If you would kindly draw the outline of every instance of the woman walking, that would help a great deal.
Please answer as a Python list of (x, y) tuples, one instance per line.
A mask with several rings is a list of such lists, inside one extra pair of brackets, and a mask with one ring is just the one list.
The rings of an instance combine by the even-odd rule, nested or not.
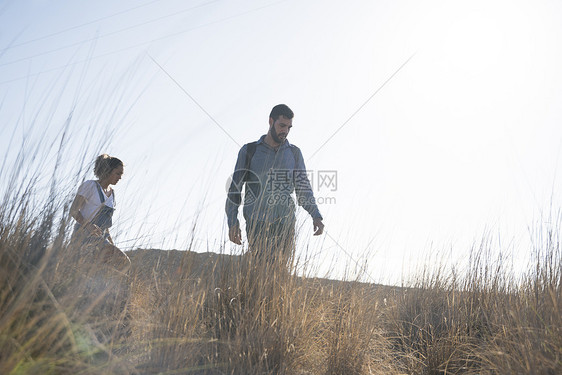
[(70, 214), (76, 221), (73, 234), (73, 242), (83, 250), (97, 258), (101, 258), (102, 262), (110, 264), (123, 271), (130, 266), (130, 261), (127, 255), (115, 246), (108, 229), (112, 226), (112, 218), (115, 207), (115, 195), (112, 186), (118, 183), (124, 172), (123, 162), (117, 158), (103, 153), (95, 160), (94, 173), (98, 180), (88, 180), (82, 183), (70, 208)]

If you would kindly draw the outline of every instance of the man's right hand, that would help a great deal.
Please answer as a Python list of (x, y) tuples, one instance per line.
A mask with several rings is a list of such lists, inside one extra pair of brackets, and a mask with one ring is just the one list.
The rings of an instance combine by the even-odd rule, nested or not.
[(242, 244), (241, 239), (241, 231), (238, 225), (235, 225), (230, 228), (229, 229), (229, 239), (234, 243), (240, 245)]

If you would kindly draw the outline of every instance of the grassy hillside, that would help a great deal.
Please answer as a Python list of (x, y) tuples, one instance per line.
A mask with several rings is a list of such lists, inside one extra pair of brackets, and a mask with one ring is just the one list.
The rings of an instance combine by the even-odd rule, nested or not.
[(528, 274), (516, 280), (498, 263), (486, 258), (484, 249), (474, 250), (471, 266), (464, 275), (427, 271), (406, 288), (392, 288), (350, 281), (344, 282), (291, 276), (246, 257), (176, 251), (138, 250), (129, 253), (133, 265), (126, 275), (106, 265), (87, 262), (80, 249), (69, 247), (64, 235), (65, 222), (45, 224), (49, 216), (34, 217), (21, 214), (16, 220), (4, 220), (0, 228), (0, 373), (5, 374), (516, 374), (558, 374), (562, 372), (562, 316), (560, 245), (557, 233), (551, 232), (537, 252), (536, 263)]

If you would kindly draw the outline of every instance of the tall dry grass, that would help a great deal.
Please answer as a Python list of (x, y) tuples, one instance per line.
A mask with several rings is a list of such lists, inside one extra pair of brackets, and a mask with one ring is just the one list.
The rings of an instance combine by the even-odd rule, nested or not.
[(562, 374), (561, 261), (559, 226), (537, 233), (534, 262), (525, 275), (514, 275), (503, 258), (493, 258), (488, 240), (472, 250), (470, 266), (464, 273), (446, 271), (445, 265), (420, 273), (412, 283), (400, 288), (366, 284), (355, 281), (339, 282), (315, 278), (311, 275), (294, 276), (299, 259), (292, 259), (288, 271), (284, 264), (266, 263), (254, 257), (228, 254), (225, 249), (217, 249), (219, 255), (202, 262), (192, 251), (184, 251), (174, 262), (171, 252), (150, 257), (140, 250), (131, 252), (132, 270), (124, 274), (87, 256), (86, 250), (69, 244), (68, 198), (57, 196), (54, 188), (44, 203), (33, 201), (32, 180), (28, 189), (13, 189), (3, 199), (0, 214), (0, 374), (407, 374)]
[[(218, 256), (203, 264), (192, 252), (183, 252), (178, 262), (167, 261), (163, 251), (156, 258), (144, 257), (141, 250), (130, 252), (134, 267), (127, 278), (110, 267), (81, 264), (84, 258), (61, 237), (65, 223), (54, 225), (50, 236), (39, 232), (45, 228), (44, 221), (20, 216), (15, 222), (2, 224), (0, 239), (1, 263), (0, 372), (8, 374), (64, 374), (68, 373), (109, 374), (492, 374), (557, 374), (561, 372), (560, 249), (556, 232), (549, 232), (544, 246), (538, 251), (532, 272), (517, 279), (505, 269), (501, 259), (492, 261), (486, 250), (486, 243), (474, 250), (470, 267), (464, 276), (447, 274), (443, 269), (423, 274), (408, 288), (391, 288), (356, 282), (341, 282), (294, 276), (282, 272), (280, 267), (260, 263), (247, 256)], [(31, 256), (37, 249), (45, 253), (39, 258)]]
[[(204, 267), (193, 261), (194, 254), (185, 252), (180, 267), (166, 267), (161, 265), (151, 277), (139, 277), (139, 269), (135, 270), (132, 295), (133, 324), (140, 323), (133, 330), (137, 342), (145, 343), (136, 349), (146, 352), (141, 370), (150, 373), (164, 370), (178, 373), (225, 374), (366, 374), (368, 367), (377, 368), (375, 360), (382, 364), (386, 359), (383, 351), (377, 353), (376, 348), (384, 347), (387, 340), (376, 328), (376, 317), (381, 314), (376, 289), (363, 286), (356, 288), (332, 282), (294, 276), (279, 264), (270, 264), (250, 256), (218, 256)], [(146, 259), (140, 250), (130, 254), (133, 263), (139, 267)], [(377, 371), (372, 373), (393, 373)]]
[(169, 269), (158, 268), (158, 262), (147, 268), (132, 252), (133, 268), (127, 277), (108, 266), (94, 263), (67, 240), (68, 224), (66, 220), (46, 226), (41, 213), (36, 216), (24, 212), (1, 225), (1, 238), (2, 284), (0, 319), (1, 337), (0, 372), (8, 374), (65, 373), (112, 373), (281, 374), (334, 374), (339, 373), (360, 374), (375, 366), (375, 358), (383, 358), (374, 348), (384, 347), (385, 338), (375, 329), (379, 306), (367, 303), (376, 299), (376, 291), (371, 288), (346, 286), (293, 276), (281, 265), (262, 262), (251, 257), (220, 256), (204, 267), (190, 258), (187, 251), (179, 265)]
[(24, 210), (15, 211), (13, 217), (5, 216), (0, 229), (0, 374), (60, 374), (129, 372), (127, 364), (114, 356), (122, 342), (123, 310), (116, 299), (124, 296), (122, 279), (119, 273), (86, 262), (64, 237), (68, 230), (66, 216), (59, 222), (54, 222), (55, 214), (50, 204), (37, 215)]
[(547, 235), (535, 250), (535, 265), (528, 273), (519, 277), (510, 272), (501, 256), (494, 260), (489, 250), (490, 243), (486, 241), (472, 251), (470, 265), (463, 277), (439, 271), (422, 275), (413, 286), (393, 299), (385, 320), (386, 329), (392, 339), (394, 349), (401, 354), (399, 360), (411, 374), (562, 374), (562, 293), (562, 263), (559, 230), (546, 230)]

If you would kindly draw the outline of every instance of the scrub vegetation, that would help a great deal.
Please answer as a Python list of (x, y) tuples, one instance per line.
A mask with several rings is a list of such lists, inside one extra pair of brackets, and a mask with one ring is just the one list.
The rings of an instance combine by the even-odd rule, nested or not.
[[(69, 115), (56, 140), (48, 144), (42, 133), (36, 145), (23, 139), (20, 153), (5, 152), (0, 172), (0, 374), (282, 374), (341, 375), (384, 374), (562, 374), (562, 254), (560, 246), (560, 213), (534, 234), (534, 261), (525, 273), (513, 273), (502, 258), (493, 258), (489, 240), (471, 250), (469, 266), (463, 272), (436, 265), (417, 274), (400, 288), (365, 283), (361, 272), (341, 282), (320, 277), (306, 267), (306, 259), (292, 259), (290, 273), (279, 271), (283, 267), (260, 264), (246, 256), (229, 254), (227, 248), (209, 249), (215, 253), (200, 253), (201, 249), (189, 246), (181, 251), (135, 250), (128, 253), (133, 264), (127, 275), (105, 265), (87, 261), (69, 242), (73, 222), (69, 217), (69, 207), (89, 156), (99, 154), (103, 142), (95, 142), (93, 135), (98, 123), (121, 124), (124, 119), (114, 114), (100, 120), (84, 133), (84, 144), (79, 153), (68, 151), (72, 137), (70, 122), (87, 123), (78, 110)], [(117, 114), (122, 90), (95, 104)], [(38, 114), (28, 128), (38, 133), (41, 128)], [(77, 162), (78, 169), (67, 166)]]
[[(185, 251), (131, 250), (132, 269), (125, 275), (106, 265), (86, 264), (68, 241), (71, 223), (68, 217), (68, 203), (52, 191), (44, 202), (37, 202), (32, 179), (17, 183), (3, 195), (0, 216), (0, 374), (387, 374), (562, 374), (562, 263), (559, 225), (554, 225), (536, 234), (535, 261), (526, 274), (513, 274), (502, 259), (492, 259), (487, 240), (472, 250), (470, 265), (464, 273), (444, 271), (444, 267), (425, 270), (404, 287), (391, 287), (352, 281), (337, 281), (317, 278), (305, 271), (298, 277), (272, 271), (269, 266), (253, 263), (248, 257), (225, 254), (225, 249), (216, 248), (216, 253), (197, 253), (195, 248)], [(300, 259), (294, 259), (291, 267), (298, 267)]]

